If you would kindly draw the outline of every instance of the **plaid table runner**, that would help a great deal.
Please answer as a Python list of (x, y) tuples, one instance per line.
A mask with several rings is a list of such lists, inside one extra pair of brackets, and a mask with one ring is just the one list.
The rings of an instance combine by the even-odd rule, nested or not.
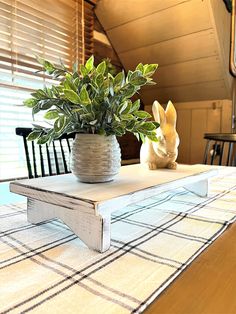
[(227, 174), (223, 173), (211, 181), (209, 198), (201, 198), (182, 189), (178, 189), (157, 195), (115, 213), (112, 218), (112, 245), (110, 250), (102, 254), (90, 250), (62, 223), (58, 219), (36, 225), (28, 224), (26, 218), (26, 204), (5, 205), (0, 207), (0, 228), (1, 232), (0, 241), (0, 313), (77, 313), (81, 314), (128, 313), (141, 313), (183, 270), (235, 220), (236, 214), (236, 169), (228, 168)]

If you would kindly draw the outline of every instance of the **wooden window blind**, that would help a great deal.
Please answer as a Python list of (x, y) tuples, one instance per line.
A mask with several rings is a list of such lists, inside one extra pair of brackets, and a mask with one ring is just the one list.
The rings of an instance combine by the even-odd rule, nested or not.
[(36, 61), (36, 56), (42, 57), (56, 63), (61, 59), (65, 65), (71, 68), (75, 61), (84, 62), (93, 52), (93, 2), (89, 3), (83, 0), (46, 0), (42, 1), (34, 0), (0, 0), (0, 180), (26, 176), (26, 171), (22, 143), (21, 138), (15, 135), (15, 128), (18, 126), (31, 126), (32, 119), (30, 110), (24, 107), (22, 103), (25, 98), (29, 97), (31, 92), (38, 88), (55, 83), (51, 78), (41, 73), (35, 72), (41, 68)]

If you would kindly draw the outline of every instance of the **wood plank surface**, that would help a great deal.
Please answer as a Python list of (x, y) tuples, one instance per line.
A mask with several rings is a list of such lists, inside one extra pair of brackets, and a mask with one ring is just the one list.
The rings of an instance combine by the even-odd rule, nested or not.
[(107, 34), (111, 42), (118, 53), (123, 52), (152, 44), (203, 30), (210, 29), (211, 25), (206, 1), (198, 0), (191, 0), (193, 1), (183, 2), (177, 6), (171, 7), (167, 10), (160, 11), (114, 28), (107, 31)]
[(160, 102), (167, 102), (171, 99), (173, 103), (180, 102), (187, 102), (194, 101), (198, 98), (198, 101), (221, 99), (227, 99), (227, 94), (224, 79), (220, 80), (196, 83), (183, 85), (179, 86), (165, 87), (159, 87), (158, 79), (155, 88), (142, 90), (141, 95), (142, 100), (146, 106), (152, 104), (154, 100), (158, 100)]
[(213, 0), (206, 1), (209, 9), (209, 13), (214, 34), (215, 34), (216, 43), (218, 47), (219, 56), (221, 65), (221, 70), (223, 74), (225, 83), (227, 90), (229, 96), (226, 98), (230, 98), (231, 94), (231, 90), (233, 81), (233, 77), (230, 73), (229, 68), (230, 42), (231, 26), (231, 14), (225, 9), (225, 5), (223, 1)]
[(168, 40), (156, 43), (152, 45), (147, 45), (147, 46), (132, 50), (119, 54), (120, 59), (122, 63), (126, 69), (134, 69), (137, 64), (137, 60), (143, 64), (150, 63), (156, 63), (162, 66), (188, 61), (211, 56), (216, 56), (218, 53), (214, 35), (213, 31), (210, 29), (194, 33)]
[(190, 146), (191, 140), (191, 131), (190, 133), (191, 128), (192, 120), (191, 110), (185, 109), (181, 110), (178, 110), (178, 116), (176, 128), (179, 135), (180, 141), (179, 147), (178, 150), (178, 155), (177, 162), (190, 164), (190, 156), (191, 144)]
[(207, 82), (212, 81), (221, 80), (223, 76), (220, 70), (220, 64), (219, 59), (216, 55), (211, 57), (207, 57), (189, 61), (169, 65), (160, 67), (158, 69), (154, 74), (153, 78), (157, 83), (158, 87), (170, 87), (203, 82)]
[[(191, 128), (190, 133), (191, 131), (191, 142), (195, 144), (194, 145), (190, 145), (190, 159), (191, 163), (194, 163), (201, 158), (202, 161), (203, 159), (203, 154), (205, 147), (205, 141), (203, 138), (205, 131), (206, 133), (207, 127), (207, 109), (196, 109), (191, 111), (191, 122), (192, 120)], [(201, 121), (201, 123), (198, 122)]]
[(234, 223), (205, 251), (196, 259), (193, 262), (150, 306), (144, 313), (147, 314), (231, 314), (236, 314), (236, 300), (235, 296), (236, 286), (236, 235), (236, 224)]
[(164, 169), (150, 170), (138, 164), (121, 167), (120, 173), (113, 182), (89, 184), (79, 182), (75, 176), (71, 174), (15, 181), (10, 183), (10, 191), (23, 195), (29, 198), (34, 199), (48, 203), (86, 212), (104, 215), (111, 213), (116, 210), (121, 209), (128, 205), (142, 200), (164, 191), (193, 184), (196, 184), (196, 189), (198, 189), (198, 182), (207, 179), (212, 176), (216, 175), (218, 171), (214, 168), (204, 165), (178, 165), (177, 170)]
[[(227, 99), (223, 101), (222, 113), (221, 120), (221, 132), (224, 133), (232, 132), (232, 123), (233, 109), (233, 105), (232, 100), (229, 100)], [(236, 109), (236, 101), (234, 105)]]
[(161, 11), (177, 5), (183, 2), (192, 1), (190, 0), (170, 0), (166, 1), (160, 0), (149, 0), (147, 5), (147, 0), (120, 0), (118, 1), (104, 0), (102, 1), (98, 1), (95, 11), (99, 18), (105, 30), (116, 27), (122, 24), (130, 22), (141, 18), (147, 15), (153, 14), (155, 12)]
[(146, 1), (142, 0), (123, 0), (119, 1), (101, 0), (98, 4), (96, 14), (105, 28), (108, 36), (122, 63), (126, 70), (134, 68), (139, 62), (146, 63), (158, 63), (160, 67), (154, 77), (157, 83), (156, 88), (146, 90), (140, 94), (145, 105), (157, 98), (161, 102), (166, 102), (170, 99), (176, 102), (218, 99), (230, 99), (232, 78), (229, 73), (229, 69), (230, 23), (230, 15), (227, 11), (222, 0), (194, 0), (178, 1), (167, 0), (163, 1), (155, 0)]

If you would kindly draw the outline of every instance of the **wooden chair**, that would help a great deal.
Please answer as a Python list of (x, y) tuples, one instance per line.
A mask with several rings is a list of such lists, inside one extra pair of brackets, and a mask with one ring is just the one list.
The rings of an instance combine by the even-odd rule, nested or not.
[(208, 162), (208, 158), (209, 156), (209, 161), (212, 166), (214, 164), (232, 166), (236, 166), (236, 133), (206, 133), (203, 138), (207, 140), (205, 151), (203, 163), (207, 164)]
[(75, 134), (63, 135), (58, 139), (53, 141), (50, 146), (48, 144), (40, 145), (27, 141), (26, 139), (29, 134), (32, 130), (31, 128), (27, 128), (17, 127), (16, 130), (16, 135), (23, 137), (24, 149), (28, 172), (28, 177), (31, 178), (42, 177), (61, 174), (70, 173), (70, 167), (69, 163), (70, 155), (72, 144)]

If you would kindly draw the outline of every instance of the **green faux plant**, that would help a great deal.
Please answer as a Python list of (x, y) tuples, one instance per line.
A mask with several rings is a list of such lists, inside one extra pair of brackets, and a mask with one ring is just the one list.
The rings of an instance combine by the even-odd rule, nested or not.
[(94, 58), (92, 55), (85, 64), (79, 66), (79, 71), (75, 69), (71, 72), (61, 63), (60, 65), (55, 65), (48, 61), (40, 58), (38, 60), (43, 67), (43, 71), (55, 78), (60, 78), (59, 84), (50, 87), (45, 87), (32, 93), (32, 97), (24, 101), (25, 106), (32, 108), (32, 112), (33, 116), (41, 111), (45, 111), (44, 117), (49, 123), (49, 127), (45, 128), (36, 125), (33, 130), (28, 136), (28, 140), (36, 140), (38, 144), (49, 143), (63, 134), (72, 132), (122, 136), (127, 132), (131, 132), (142, 139), (146, 136), (153, 141), (157, 141), (155, 129), (159, 126), (156, 122), (147, 121), (152, 116), (145, 111), (139, 110), (140, 106), (140, 99), (132, 102), (130, 98), (144, 85), (151, 84), (155, 84), (151, 78), (157, 68), (157, 64), (139, 64), (134, 71), (128, 71), (127, 76), (123, 71), (114, 76), (110, 73), (106, 61), (101, 62), (98, 66), (94, 67)]

